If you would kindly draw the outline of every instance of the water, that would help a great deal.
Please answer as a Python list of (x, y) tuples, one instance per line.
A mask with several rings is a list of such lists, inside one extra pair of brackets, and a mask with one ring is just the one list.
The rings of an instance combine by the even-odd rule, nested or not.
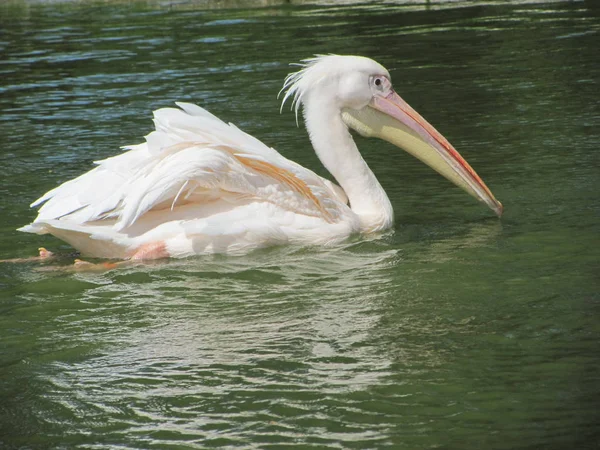
[(137, 143), (151, 130), (151, 110), (180, 101), (198, 102), (304, 165), (324, 173), (290, 112), (279, 113), (278, 91), (291, 63), (316, 53), (353, 53), (371, 56), (390, 68), (397, 91), (461, 150), (506, 207), (500, 222), (492, 213), (414, 159), (383, 142), (358, 138), (358, 144), (394, 203), (397, 223), (394, 234), (371, 240), (355, 240), (334, 249), (274, 248), (237, 258), (221, 256), (158, 263), (100, 273), (45, 271), (34, 263), (0, 264), (0, 448), (331, 448), (582, 449), (599, 447), (599, 377), (598, 186), (600, 12), (595, 2), (398, 4), (332, 5), (277, 5), (265, 8), (202, 10), (202, 3), (25, 3), (17, 1), (0, 6), (0, 168), (0, 257), (32, 256), (40, 245), (63, 253), (62, 265), (72, 263), (71, 248), (54, 239), (15, 232), (35, 216), (27, 205), (48, 189), (90, 168), (92, 161), (116, 154), (119, 146)]

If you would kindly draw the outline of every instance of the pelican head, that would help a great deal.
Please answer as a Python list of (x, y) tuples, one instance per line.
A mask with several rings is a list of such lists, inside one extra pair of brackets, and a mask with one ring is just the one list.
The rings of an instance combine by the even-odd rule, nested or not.
[(282, 104), (293, 97), (292, 105), (297, 115), (300, 105), (309, 102), (315, 103), (317, 108), (328, 109), (330, 114), (339, 114), (344, 124), (365, 137), (378, 137), (399, 147), (416, 157), (474, 197), (488, 206), (500, 217), (504, 208), (483, 181), (451, 144), (431, 125), (399, 96), (393, 89), (389, 72), (378, 63), (368, 58), (356, 56), (328, 55), (303, 60), (302, 69), (295, 73), (288, 75), (284, 84), (285, 95)]

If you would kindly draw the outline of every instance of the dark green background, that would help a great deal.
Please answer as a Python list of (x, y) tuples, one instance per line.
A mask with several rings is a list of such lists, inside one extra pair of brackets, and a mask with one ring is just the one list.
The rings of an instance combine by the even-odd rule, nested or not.
[(313, 447), (317, 448), (576, 449), (599, 448), (599, 231), (600, 13), (595, 2), (512, 3), (474, 2), (415, 4), (287, 5), (264, 8), (202, 10), (203, 3), (29, 3), (16, 1), (0, 6), (0, 258), (32, 256), (41, 245), (65, 254), (62, 265), (71, 264), (70, 248), (54, 239), (15, 232), (35, 217), (28, 204), (51, 188), (89, 169), (93, 161), (117, 154), (119, 146), (139, 143), (152, 128), (151, 111), (179, 100), (198, 103), (304, 165), (324, 174), (306, 136), (287, 109), (280, 116), (277, 95), (290, 64), (319, 52), (370, 55), (390, 69), (396, 90), (455, 145), (506, 206), (502, 220), (413, 158), (384, 142), (357, 138), (358, 145), (394, 203), (397, 224), (392, 235), (330, 249), (275, 248), (239, 258), (220, 256), (168, 262), (101, 273), (46, 271), (35, 264), (0, 264), (0, 448), (198, 448), (225, 446), (245, 448)]

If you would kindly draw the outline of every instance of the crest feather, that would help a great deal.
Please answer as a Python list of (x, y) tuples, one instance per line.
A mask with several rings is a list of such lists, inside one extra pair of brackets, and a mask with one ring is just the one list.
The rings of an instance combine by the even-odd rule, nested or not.
[(292, 98), (291, 110), (294, 110), (297, 124), (298, 124), (298, 113), (303, 100), (303, 96), (308, 87), (319, 82), (323, 75), (318, 76), (320, 71), (317, 66), (322, 67), (323, 62), (330, 61), (334, 58), (340, 58), (340, 56), (334, 54), (324, 55), (318, 54), (311, 58), (304, 59), (299, 63), (292, 63), (291, 66), (297, 66), (302, 68), (299, 71), (288, 74), (280, 91), (278, 97), (284, 92), (284, 95), (280, 110), (281, 111), (288, 99)]

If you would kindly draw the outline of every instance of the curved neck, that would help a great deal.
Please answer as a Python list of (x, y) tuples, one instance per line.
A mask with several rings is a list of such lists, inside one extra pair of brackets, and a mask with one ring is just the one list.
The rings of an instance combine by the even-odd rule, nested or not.
[(341, 113), (339, 108), (322, 99), (326, 97), (317, 92), (304, 101), (304, 115), (306, 126), (313, 146), (319, 158), (328, 171), (333, 175), (348, 197), (352, 211), (357, 214), (360, 220), (362, 232), (378, 231), (390, 228), (393, 223), (393, 211), (392, 206), (385, 192), (373, 173), (360, 154), (354, 141), (341, 117)]

